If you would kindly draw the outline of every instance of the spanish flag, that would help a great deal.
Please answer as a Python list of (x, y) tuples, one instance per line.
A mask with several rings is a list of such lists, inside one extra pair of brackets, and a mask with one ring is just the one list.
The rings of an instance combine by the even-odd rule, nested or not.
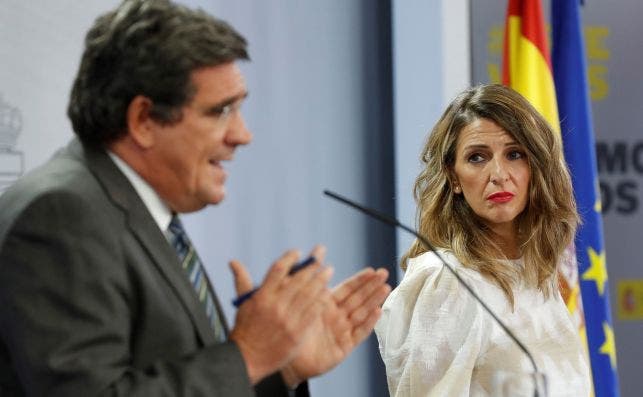
[(541, 113), (555, 131), (560, 132), (555, 90), (548, 43), (540, 0), (509, 0), (506, 20), (504, 46), (502, 76), (503, 84), (508, 85), (528, 99), (533, 106)]
[[(543, 116), (555, 131), (560, 132), (557, 103), (549, 49), (541, 4), (540, 0), (509, 0), (506, 19), (503, 61), (503, 84), (510, 86), (524, 96)], [(585, 342), (585, 323), (578, 277), (578, 270), (574, 247), (569, 247), (566, 262), (562, 263), (559, 273), (559, 280), (561, 293), (579, 331), (581, 337)]]
[[(587, 347), (592, 369), (594, 392), (597, 397), (618, 396), (614, 340), (607, 298), (607, 276), (602, 238), (602, 228), (593, 135), (591, 125), (582, 39), (578, 13), (578, 0), (552, 0), (554, 48), (553, 69), (549, 49), (542, 8), (540, 0), (509, 0), (506, 21), (503, 60), (503, 84), (508, 85), (523, 95), (544, 117), (555, 131), (561, 132), (559, 110), (562, 116), (562, 137), (566, 161), (570, 167), (576, 200), (584, 223), (579, 229), (573, 246), (568, 249), (570, 260), (562, 264), (560, 275), (561, 293)], [(580, 269), (582, 283), (578, 282)]]
[[(503, 84), (510, 86), (524, 96), (541, 114), (548, 122), (553, 130), (560, 133), (560, 128), (550, 53), (544, 21), (541, 0), (509, 0), (505, 29), (503, 63)], [(583, 342), (586, 346), (585, 322), (578, 278), (578, 269), (574, 247), (570, 246), (567, 250), (564, 263), (560, 263), (559, 276), (560, 292), (574, 321)]]

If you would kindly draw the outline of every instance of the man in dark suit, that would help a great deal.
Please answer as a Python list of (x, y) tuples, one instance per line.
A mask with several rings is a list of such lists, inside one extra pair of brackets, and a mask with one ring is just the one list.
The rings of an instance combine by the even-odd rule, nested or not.
[[(98, 18), (88, 33), (80, 68), (72, 89), (68, 112), (77, 137), (43, 166), (26, 175), (0, 197), (0, 395), (83, 396), (87, 395), (268, 396), (307, 395), (306, 379), (325, 372), (340, 362), (369, 334), (380, 313), (379, 306), (389, 291), (384, 270), (363, 270), (331, 291), (327, 286), (332, 271), (323, 264), (324, 247), (314, 248), (315, 263), (294, 275), (288, 274), (299, 255), (290, 250), (274, 263), (257, 292), (239, 308), (232, 330), (228, 329), (211, 286), (177, 215), (219, 203), (224, 197), (225, 171), (221, 163), (232, 159), (236, 147), (252, 141), (238, 108), (248, 93), (235, 60), (247, 59), (245, 40), (227, 24), (204, 13), (163, 1), (126, 0), (115, 10)], [(231, 265), (239, 294), (253, 287), (245, 268), (234, 260)]]

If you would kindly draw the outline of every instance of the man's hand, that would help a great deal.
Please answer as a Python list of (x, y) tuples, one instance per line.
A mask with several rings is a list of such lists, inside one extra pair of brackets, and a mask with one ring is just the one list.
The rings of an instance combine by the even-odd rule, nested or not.
[[(299, 256), (295, 251), (289, 251), (273, 264), (262, 284), (253, 296), (240, 306), (230, 338), (239, 348), (244, 359), (251, 382), (255, 384), (268, 375), (279, 370), (295, 356), (304, 342), (310, 339), (309, 335), (315, 330), (327, 302), (333, 300), (327, 286), (332, 274), (332, 269), (321, 266), (325, 255), (325, 249), (319, 245), (310, 254), (316, 258), (316, 262), (293, 275), (289, 275), (290, 268), (294, 265)], [(233, 260), (230, 265), (234, 274), (236, 290), (239, 295), (249, 291), (254, 287), (248, 273), (242, 264)]]
[(302, 381), (309, 378), (326, 372), (346, 358), (350, 352), (370, 334), (381, 313), (380, 307), (390, 291), (390, 287), (385, 283), (389, 273), (384, 269), (373, 270), (369, 268), (361, 271), (343, 282), (333, 290), (331, 297), (325, 296), (324, 309), (321, 316), (317, 318), (311, 330), (307, 331), (307, 338), (299, 347), (297, 355), (282, 370), (282, 375), (289, 386), (295, 386)]

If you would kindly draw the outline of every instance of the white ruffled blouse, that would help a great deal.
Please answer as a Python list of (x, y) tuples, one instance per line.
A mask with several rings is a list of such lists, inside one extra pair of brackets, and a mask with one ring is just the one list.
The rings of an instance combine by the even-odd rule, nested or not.
[[(442, 264), (434, 253), (428, 252), (409, 260), (407, 270), (400, 284), (389, 296), (383, 306), (383, 315), (375, 327), (381, 355), (385, 364), (390, 395), (394, 397), (457, 396), (492, 396), (492, 385), (504, 374), (518, 372), (531, 372), (532, 366), (527, 356), (472, 296)], [(453, 255), (445, 251), (440, 251), (442, 256), (490, 307), (527, 348), (533, 356), (540, 371), (545, 373), (550, 397), (567, 396), (573, 397), (588, 396), (590, 388), (589, 371), (585, 354), (581, 347), (580, 340), (559, 292), (547, 299), (536, 289), (518, 287), (514, 289), (515, 307), (513, 311), (502, 290), (477, 272), (462, 266)]]

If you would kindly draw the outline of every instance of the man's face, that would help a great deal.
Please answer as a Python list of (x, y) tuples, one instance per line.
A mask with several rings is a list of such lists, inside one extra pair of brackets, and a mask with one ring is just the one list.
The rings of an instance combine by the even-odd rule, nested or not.
[(172, 124), (154, 123), (154, 143), (148, 158), (148, 165), (151, 172), (147, 179), (172, 210), (178, 212), (190, 212), (198, 210), (209, 204), (216, 204), (223, 200), (225, 193), (224, 184), (227, 174), (223, 166), (223, 161), (232, 160), (236, 146), (248, 144), (253, 136), (247, 129), (239, 108), (247, 93), (244, 79), (235, 62), (215, 66), (200, 68), (191, 73), (191, 82), (196, 91), (191, 101), (181, 108), (182, 116), (180, 121)]

